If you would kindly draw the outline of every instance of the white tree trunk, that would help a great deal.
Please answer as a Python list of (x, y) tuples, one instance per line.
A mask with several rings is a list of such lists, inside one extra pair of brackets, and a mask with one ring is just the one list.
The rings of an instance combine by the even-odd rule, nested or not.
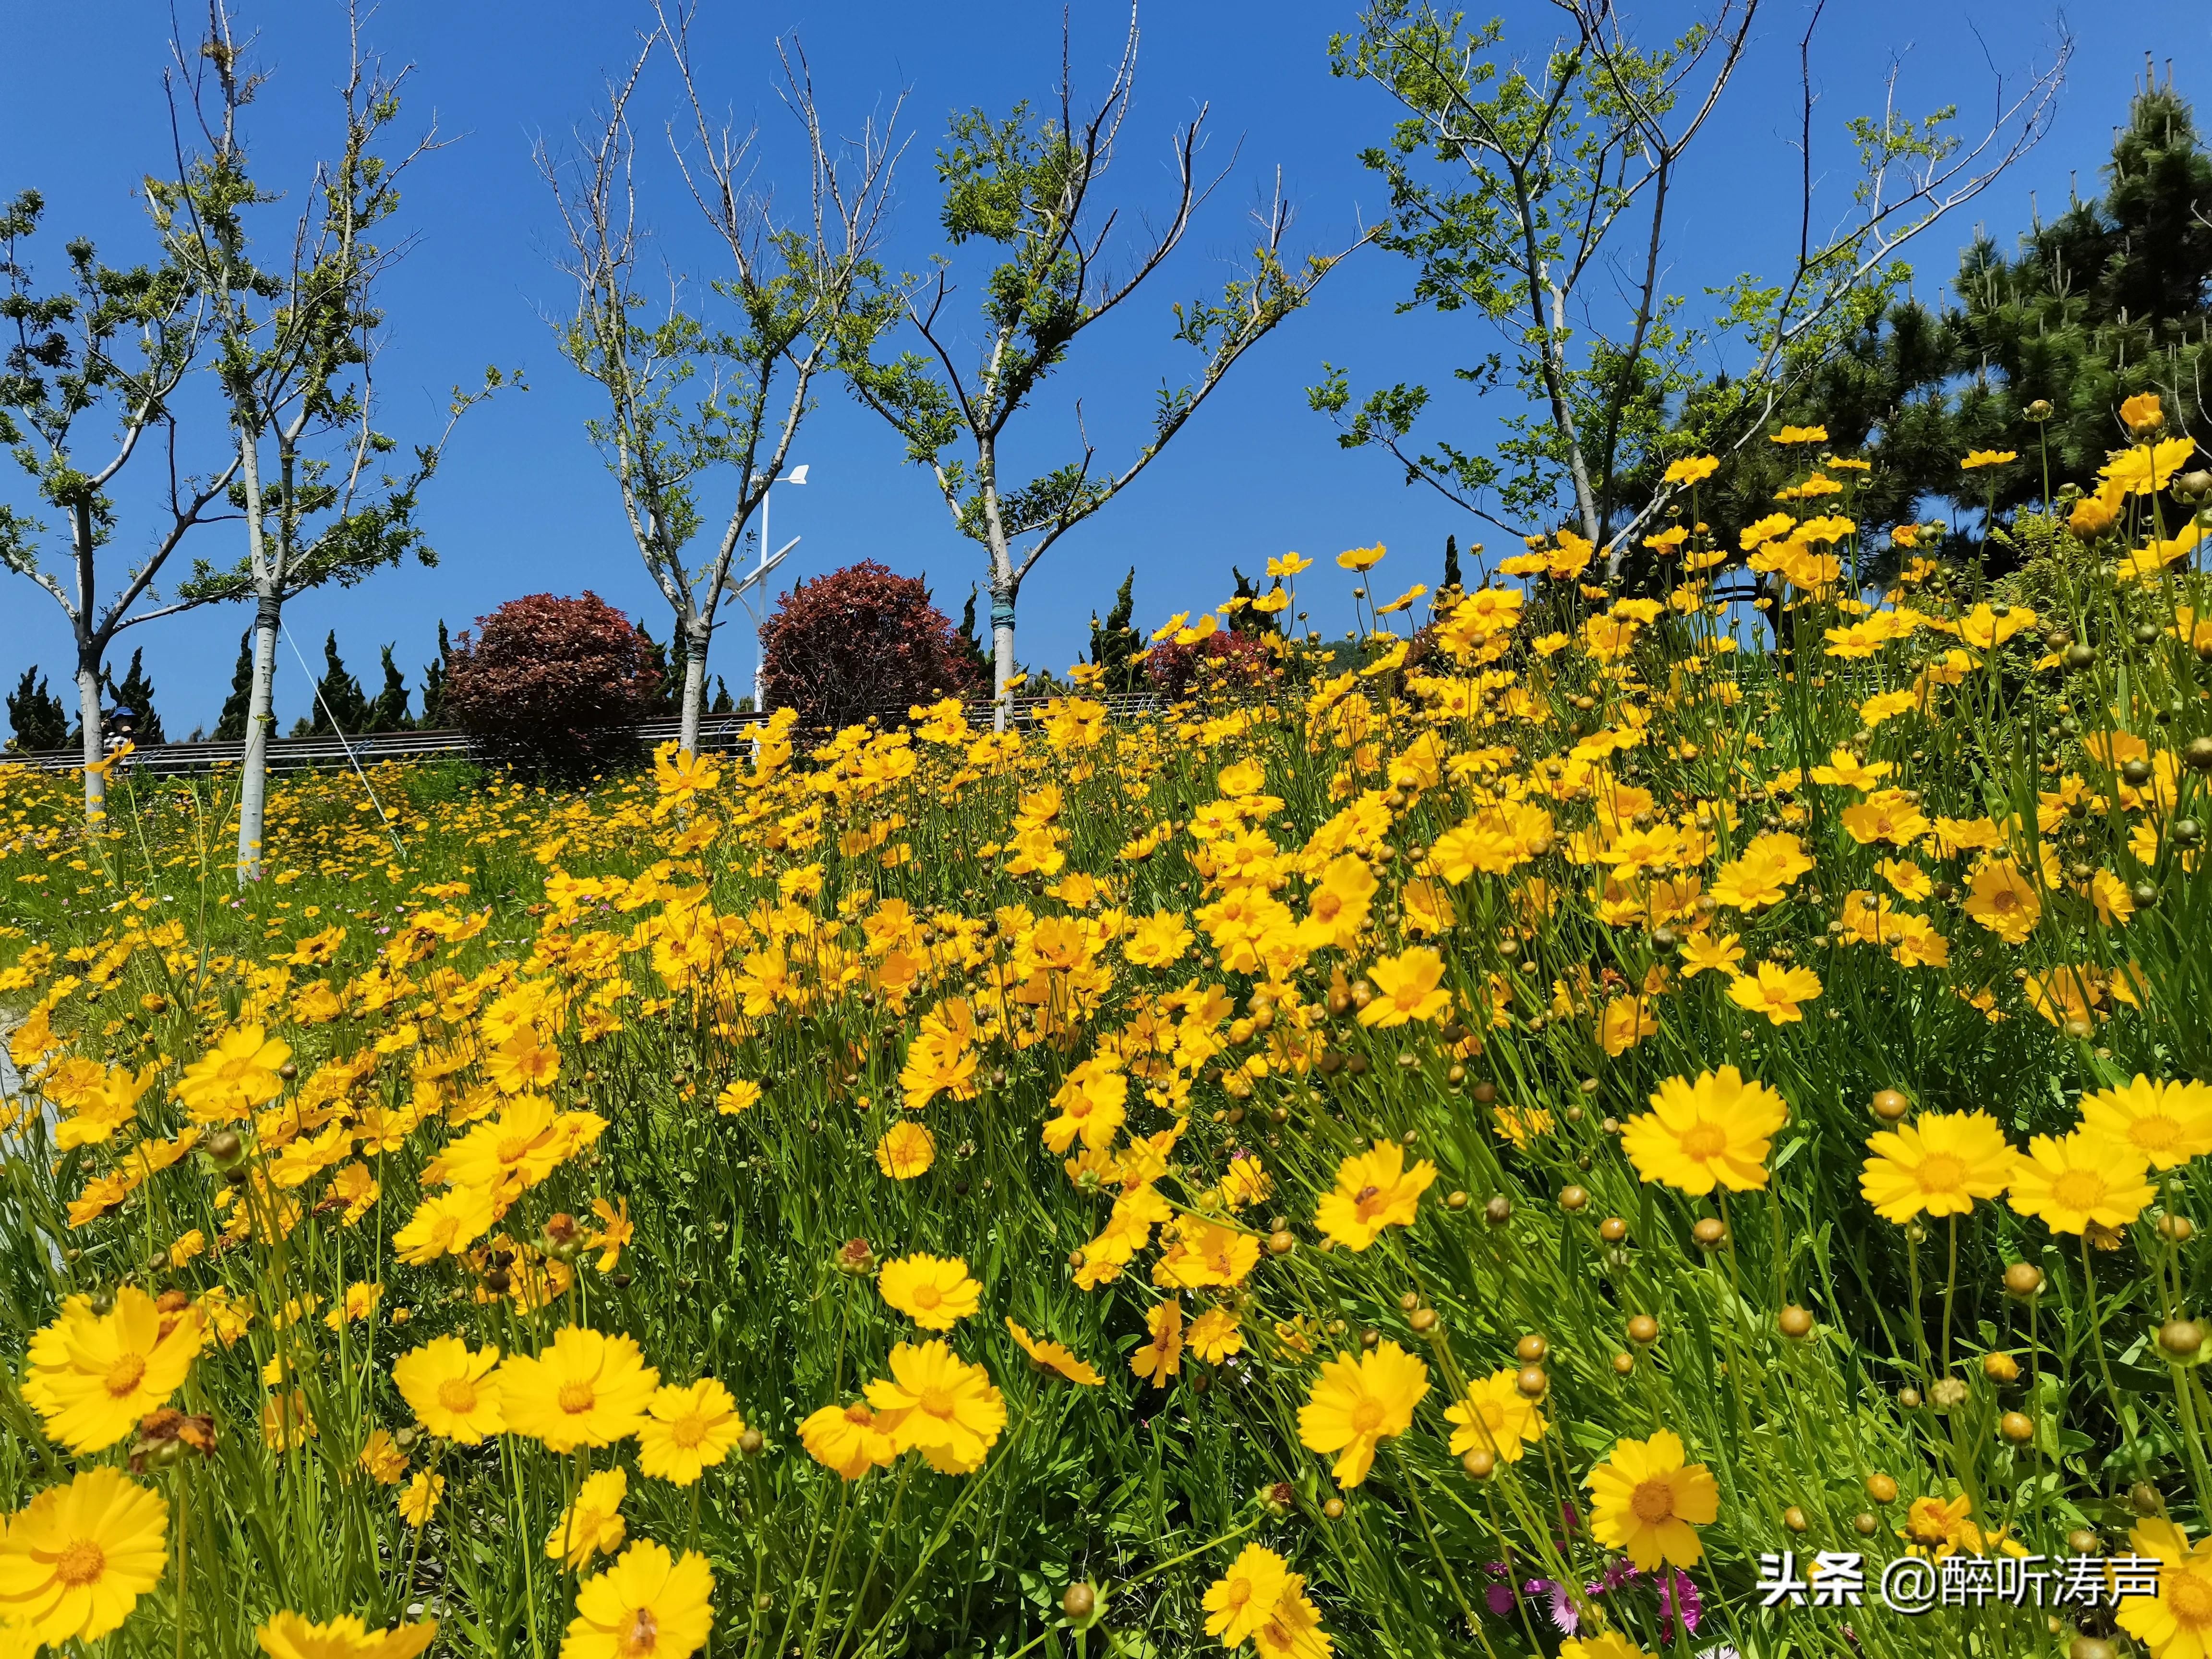
[(1010, 684), (1016, 673), (1015, 649), (1015, 611), (1013, 596), (994, 593), (992, 621), (994, 662), (994, 732), (1005, 732), (1010, 724), (1012, 696)]
[(282, 602), (273, 592), (261, 595), (257, 605), (252, 677), (240, 789), (237, 866), (238, 883), (242, 887), (261, 879), (269, 738), (273, 723), (273, 682)]
[(681, 698), (679, 748), (688, 753), (696, 754), (704, 698), (705, 670), (709, 635), (704, 626), (695, 629), (683, 629), (678, 635), (686, 641), (686, 663)]
[(105, 776), (93, 769), (104, 758), (104, 736), (98, 664), (87, 662), (82, 652), (76, 675), (82, 728), (82, 750), (84, 769), (85, 808), (88, 822), (100, 817), (105, 811)]
[(282, 570), (273, 568), (267, 556), (258, 456), (258, 429), (250, 419), (238, 419), (242, 481), (250, 564), (257, 592), (253, 675), (250, 696), (240, 790), (237, 865), (237, 880), (240, 888), (261, 879), (268, 743), (273, 718), (273, 679), (277, 633), (281, 625)]

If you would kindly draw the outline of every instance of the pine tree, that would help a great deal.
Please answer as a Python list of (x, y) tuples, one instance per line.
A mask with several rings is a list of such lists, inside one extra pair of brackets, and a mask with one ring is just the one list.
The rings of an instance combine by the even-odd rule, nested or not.
[(70, 724), (67, 708), (53, 693), (35, 665), (25, 670), (15, 690), (7, 696), (7, 708), (13, 735), (7, 747), (18, 753), (61, 750), (68, 742)]
[(252, 696), (253, 668), (251, 630), (242, 634), (239, 654), (229, 693), (222, 709), (213, 735), (216, 741), (241, 741), (245, 738)]
[(394, 645), (388, 644), (381, 647), (382, 690), (370, 705), (364, 730), (374, 732), (410, 730), (414, 723), (408, 714), (409, 691), (393, 658)]
[(1143, 642), (1130, 623), (1133, 612), (1133, 566), (1116, 592), (1115, 601), (1102, 627), (1094, 611), (1091, 620), (1091, 661), (1103, 669), (1101, 688), (1109, 692), (1128, 692), (1139, 689), (1143, 670), (1134, 659)]
[(963, 608), (957, 647), (964, 659), (978, 670), (988, 681), (992, 672), (992, 659), (982, 644), (976, 623), (977, 586), (971, 584), (971, 590)]
[(1463, 586), (1455, 534), (1448, 534), (1443, 564), (1443, 587), (1460, 590)]
[(333, 629), (325, 639), (325, 674), (317, 686), (316, 703), (307, 726), (312, 734), (325, 735), (337, 732), (349, 736), (367, 729), (371, 707), (360, 683), (346, 670), (337, 650)]
[(133, 741), (141, 747), (166, 741), (160, 718), (154, 707), (155, 686), (143, 666), (143, 647), (134, 650), (123, 680), (118, 684), (109, 674), (106, 689), (115, 708), (131, 709), (134, 718)]
[(422, 696), (422, 714), (417, 724), (422, 730), (441, 727), (445, 718), (444, 710), (447, 663), (451, 653), (451, 645), (446, 625), (441, 618), (438, 625), (438, 652), (436, 659), (423, 669)]
[(736, 712), (737, 706), (730, 693), (723, 678), (718, 674), (715, 678), (715, 693), (708, 709), (709, 714), (720, 715)]

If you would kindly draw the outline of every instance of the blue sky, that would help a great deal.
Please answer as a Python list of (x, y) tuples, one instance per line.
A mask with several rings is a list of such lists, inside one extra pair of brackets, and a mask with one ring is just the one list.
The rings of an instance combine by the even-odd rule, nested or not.
[[(401, 216), (414, 243), (386, 289), (392, 348), (381, 368), (387, 429), (406, 441), (435, 427), (447, 389), (494, 363), (526, 369), (532, 390), (500, 398), (464, 422), (422, 515), (442, 562), (302, 598), (288, 611), (290, 629), (315, 665), (326, 629), (366, 683), (388, 641), (414, 683), (443, 619), (454, 629), (520, 592), (594, 589), (666, 637), (669, 617), (629, 544), (612, 483), (583, 434), (589, 391), (557, 356), (544, 319), (564, 303), (550, 203), (530, 159), (535, 139), (559, 143), (626, 57), (650, 7), (611, 0), (383, 0), (368, 34), (391, 63), (414, 62), (402, 131), (435, 122), (450, 145), (419, 165)], [(1076, 660), (1127, 568), (1135, 566), (1139, 623), (1225, 598), (1232, 562), (1252, 573), (1287, 549), (1320, 558), (1303, 599), (1318, 624), (1345, 626), (1352, 579), (1328, 562), (1343, 547), (1386, 542), (1388, 579), (1436, 580), (1444, 535), (1484, 532), (1370, 453), (1344, 453), (1303, 396), (1328, 359), (1362, 385), (1447, 375), (1492, 345), (1476, 323), (1393, 311), (1409, 283), (1403, 262), (1370, 249), (1331, 276), (1311, 306), (1261, 344), (1139, 483), (1048, 555), (1022, 594), (1020, 655), (1051, 667)], [(1299, 246), (1341, 247), (1385, 204), (1356, 152), (1386, 132), (1392, 113), (1376, 91), (1329, 77), (1327, 38), (1352, 21), (1352, 4), (1286, 0), (1261, 12), (1216, 3), (1146, 7), (1138, 94), (1113, 178), (1113, 198), (1133, 210), (1167, 196), (1169, 136), (1208, 100), (1214, 162), (1237, 164), (1172, 265), (1047, 387), (1028, 418), (1033, 462), (1067, 459), (1077, 394), (1103, 462), (1134, 447), (1152, 393), (1188, 353), (1169, 340), (1168, 305), (1218, 283), (1247, 240), (1245, 211), (1277, 164), (1300, 206)], [(757, 7), (710, 7), (696, 46), (710, 94), (763, 128), (762, 178), (789, 177), (788, 118), (773, 100), (774, 39), (795, 30), (811, 54), (826, 112), (847, 129), (905, 89), (908, 149), (887, 258), (915, 268), (934, 246), (932, 155), (950, 111), (1052, 95), (1060, 51), (1059, 6), (980, 0), (955, 6), (769, 0)], [(145, 0), (9, 9), (11, 51), (0, 64), (0, 192), (35, 185), (48, 198), (46, 271), (68, 235), (91, 234), (116, 264), (150, 251), (135, 181), (166, 166), (168, 7)], [(1840, 213), (1845, 118), (1875, 108), (1893, 58), (1907, 109), (1959, 102), (1964, 126), (1988, 106), (1990, 64), (2014, 74), (2051, 51), (2060, 14), (2032, 0), (1839, 0), (1819, 35), (1816, 152)], [(1795, 232), (1797, 40), (1806, 7), (1769, 0), (1747, 61), (1694, 163), (1667, 249), (1672, 289), (1692, 295), (1741, 270), (1779, 273)], [(982, 562), (879, 421), (830, 384), (793, 453), (812, 469), (805, 488), (777, 492), (776, 538), (804, 537), (784, 571), (799, 578), (869, 556), (927, 579), (955, 617)], [(2007, 240), (2026, 222), (2029, 192), (2062, 203), (2072, 172), (2088, 192), (2148, 46), (2176, 59), (2179, 89), (2202, 100), (2212, 21), (2193, 0), (2146, 0), (2085, 23), (2055, 128), (2043, 146), (1971, 210), (1915, 245), (1924, 285), (1939, 283), (1978, 220)], [(297, 197), (328, 123), (344, 41), (338, 0), (292, 0), (245, 13), (273, 79), (251, 114), (258, 171)], [(172, 734), (214, 720), (247, 616), (235, 606), (160, 621), (123, 638), (143, 647)], [(677, 96), (665, 72), (640, 94), (645, 214), (672, 268), (705, 271), (711, 252), (656, 131)], [(30, 661), (67, 678), (67, 630), (52, 601), (18, 578), (0, 576), (0, 675), (9, 685)], [(1073, 52), (1079, 90), (1104, 84), (1127, 14), (1117, 4), (1074, 0)], [(1437, 430), (1479, 447), (1504, 405), (1444, 392)], [(1551, 37), (1547, 5), (1510, 0), (1507, 39), (1534, 50)], [(737, 687), (750, 678), (750, 643), (728, 630), (713, 665)], [(277, 710), (285, 726), (307, 708), (307, 686), (283, 653)], [(228, 563), (244, 532), (232, 525), (202, 532), (201, 554)], [(1690, 9), (1639, 8), (1647, 32), (1679, 29)], [(186, 446), (222, 441), (204, 418)], [(144, 520), (125, 523), (123, 549), (137, 545)], [(0, 498), (27, 507), (11, 471)]]

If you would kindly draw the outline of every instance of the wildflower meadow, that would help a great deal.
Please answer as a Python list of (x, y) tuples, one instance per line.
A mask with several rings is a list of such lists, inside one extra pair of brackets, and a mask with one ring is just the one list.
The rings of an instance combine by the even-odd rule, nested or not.
[[(1609, 593), (1571, 530), (1535, 542), (1478, 584), (1376, 602), (1352, 647), (1273, 641), (1269, 672), (1127, 720), (1077, 689), (1024, 729), (978, 729), (952, 701), (804, 742), (787, 713), (723, 758), (663, 747), (649, 768), (568, 788), (422, 763), (283, 780), (270, 795), (265, 879), (237, 890), (224, 843), (236, 778), (115, 779), (91, 829), (74, 776), (3, 768), (13, 1093), (8, 1119), (0, 1643), (11, 1653), (740, 1655), (1540, 1654), (2202, 1654), (2212, 1638), (2212, 1401), (2202, 1382), (2206, 1065), (2207, 592), (2157, 502), (2195, 447), (2139, 398), (2130, 447), (2016, 526), (2033, 556), (1995, 585), (1940, 562), (1935, 532), (1901, 532), (1894, 582), (1852, 599), (1854, 463), (1813, 428), (1774, 433), (1793, 498), (1732, 547), (1704, 531), (1692, 457), (1656, 598)], [(1747, 556), (1782, 596), (1769, 616), (1709, 600), (1712, 570)], [(1391, 567), (1379, 545), (1340, 556), (1380, 596)], [(1273, 564), (1279, 609), (1310, 560)]]

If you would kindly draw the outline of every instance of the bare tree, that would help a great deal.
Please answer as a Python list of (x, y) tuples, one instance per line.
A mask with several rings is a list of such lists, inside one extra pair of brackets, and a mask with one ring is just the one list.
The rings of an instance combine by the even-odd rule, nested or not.
[[(118, 270), (102, 263), (88, 240), (70, 242), (70, 286), (42, 294), (35, 287), (27, 249), (45, 210), (39, 193), (27, 190), (0, 210), (0, 327), (7, 340), (0, 373), (0, 440), (21, 469), (31, 498), (64, 520), (66, 569), (49, 571), (40, 555), (48, 527), (34, 513), (0, 504), (0, 566), (33, 581), (60, 605), (73, 633), (88, 820), (103, 813), (106, 786), (101, 687), (106, 654), (118, 633), (205, 601), (196, 595), (162, 601), (155, 580), (191, 531), (218, 520), (237, 460), (201, 475), (186, 471), (173, 399), (200, 362), (212, 330), (208, 301), (175, 260)], [(149, 514), (144, 550), (111, 592), (104, 591), (102, 563), (123, 520), (112, 494), (133, 462), (147, 457), (166, 471), (162, 503)], [(85, 428), (106, 417), (107, 430), (88, 435)]]
[[(341, 88), (343, 141), (336, 156), (315, 166), (304, 209), (271, 260), (255, 249), (252, 215), (282, 201), (254, 183), (240, 123), (263, 79), (247, 68), (225, 0), (210, 0), (207, 35), (193, 52), (178, 44), (169, 84), (177, 177), (149, 187), (173, 258), (206, 298), (218, 349), (216, 365), (237, 446), (238, 499), (247, 526), (246, 558), (222, 570), (200, 560), (183, 591), (196, 599), (252, 599), (256, 609), (237, 851), (240, 883), (259, 878), (276, 642), (286, 601), (330, 581), (349, 586), (410, 555), (426, 565), (436, 561), (415, 519), (421, 489), (434, 473), (459, 417), (509, 378), (490, 370), (481, 392), (454, 392), (439, 434), (395, 464), (398, 444), (376, 427), (375, 362), (385, 342), (374, 289), (404, 249), (371, 240), (398, 210), (400, 180), (412, 163), (439, 147), (434, 130), (395, 158), (379, 144), (398, 112), (406, 70), (388, 76), (364, 49), (358, 8), (349, 9), (349, 72)], [(197, 148), (187, 149), (186, 119), (197, 128)]]
[[(1056, 115), (1040, 115), (1022, 101), (1002, 118), (975, 109), (955, 116), (937, 167), (944, 192), (941, 218), (951, 251), (937, 257), (934, 276), (909, 288), (899, 319), (923, 346), (884, 360), (875, 354), (889, 327), (849, 330), (843, 362), (857, 395), (893, 425), (913, 462), (928, 468), (958, 530), (983, 544), (988, 563), (995, 693), (1003, 726), (1014, 664), (1016, 606), (1022, 583), (1055, 542), (1133, 483), (1250, 348), (1300, 307), (1342, 256), (1310, 256), (1295, 272), (1284, 264), (1283, 243), (1292, 217), (1280, 185), (1255, 215), (1258, 234), (1250, 266), (1224, 286), (1219, 301), (1175, 305), (1173, 337), (1201, 355), (1195, 379), (1158, 392), (1150, 431), (1127, 459), (1102, 471), (1077, 398), (1075, 458), (1018, 484), (1006, 482), (1008, 432), (1048, 377), (1064, 368), (1075, 343), (1161, 270), (1227, 171), (1201, 179), (1198, 163), (1207, 111), (1203, 107), (1172, 141), (1177, 186), (1163, 226), (1128, 252), (1118, 275), (1110, 270), (1117, 214), (1097, 202), (1134, 92), (1138, 32), (1134, 9), (1123, 51), (1103, 101), (1079, 118), (1065, 52)], [(983, 332), (971, 368), (964, 373), (954, 352), (952, 255), (975, 240), (1004, 250), (983, 283)]]
[[(1684, 322), (1681, 300), (1663, 291), (1663, 246), (1685, 158), (1741, 65), (1759, 0), (1723, 0), (1712, 17), (1656, 49), (1638, 46), (1610, 0), (1553, 0), (1564, 27), (1534, 67), (1504, 56), (1502, 22), (1469, 30), (1424, 0), (1370, 0), (1357, 32), (1331, 43), (1335, 72), (1382, 86), (1404, 111), (1389, 142), (1364, 157), (1391, 185), (1393, 219), (1379, 240), (1419, 267), (1411, 304), (1478, 313), (1498, 327), (1504, 347), (1459, 374), (1485, 388), (1509, 380), (1534, 398), (1541, 414), (1509, 418), (1500, 460), (1441, 442), (1425, 453), (1411, 437), (1430, 392), (1403, 384), (1374, 392), (1353, 410), (1346, 376), (1335, 368), (1309, 396), (1338, 422), (1345, 447), (1382, 447), (1418, 481), (1515, 534), (1559, 514), (1612, 562), (1672, 492), (1640, 477), (1692, 382), (1692, 350), (1723, 335), (1748, 345), (1729, 398), (1702, 411), (1713, 447), (1747, 442), (1793, 380), (1843, 338), (1860, 307), (1899, 277), (1899, 252), (1915, 236), (1984, 191), (2045, 133), (2070, 51), (2067, 43), (2021, 87), (1996, 74), (1990, 118), (1971, 143), (1954, 132), (1954, 107), (1916, 121), (1898, 110), (1893, 67), (1881, 113), (1848, 124), (1861, 174), (1848, 216), (1826, 234), (1816, 229), (1812, 38), (1822, 9), (1817, 5), (1797, 51), (1803, 86), (1803, 197), (1793, 265), (1781, 283), (1733, 284), (1705, 331)], [(1639, 244), (1624, 265), (1613, 246), (1632, 234)], [(1632, 492), (1645, 498), (1621, 523)]]
[[(605, 404), (587, 428), (618, 485), (634, 544), (671, 610), (682, 668), (680, 746), (696, 750), (710, 646), (737, 556), (784, 465), (842, 331), (886, 303), (877, 252), (896, 155), (896, 111), (842, 143), (826, 131), (803, 50), (784, 47), (782, 97), (806, 143), (809, 186), (805, 212), (787, 221), (750, 179), (757, 130), (738, 133), (709, 115), (690, 38), (693, 10), (656, 1), (657, 31), (644, 41), (626, 76), (610, 88), (608, 109), (564, 160), (539, 147), (538, 166), (557, 203), (569, 252), (562, 266), (576, 283), (574, 313), (556, 327), (564, 356), (603, 392)], [(648, 301), (640, 278), (646, 234), (641, 224), (629, 107), (653, 55), (665, 46), (678, 72), (696, 151), (670, 126), (676, 169), (721, 246), (721, 264), (705, 288), (729, 307), (726, 323), (710, 314), (672, 270), (665, 274), (665, 300)], [(702, 492), (713, 482), (729, 489), (732, 501), (696, 563), (686, 550), (708, 523)]]

